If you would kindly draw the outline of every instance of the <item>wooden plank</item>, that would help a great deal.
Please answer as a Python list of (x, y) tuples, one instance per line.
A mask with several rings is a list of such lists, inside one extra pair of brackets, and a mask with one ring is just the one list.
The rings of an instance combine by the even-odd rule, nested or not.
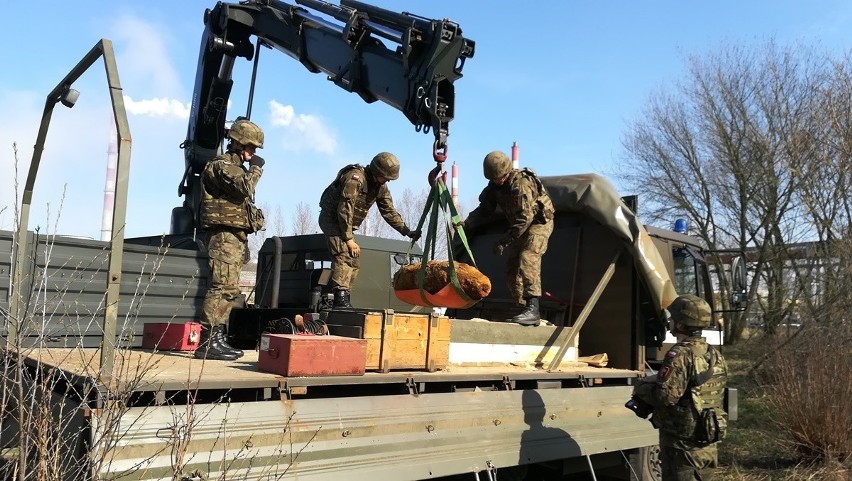
[(601, 279), (596, 286), (592, 294), (577, 319), (571, 327), (568, 333), (555, 357), (547, 369), (550, 371), (558, 369), (559, 365), (567, 351), (575, 336), (577, 335), (611, 279), (614, 273), (617, 262), (622, 252), (618, 251), (604, 273)]
[(447, 366), (449, 361), (449, 350), (451, 327), (449, 318), (442, 316), (430, 316), (428, 328), (428, 345), (426, 355), (426, 369), (430, 372), (434, 372)]

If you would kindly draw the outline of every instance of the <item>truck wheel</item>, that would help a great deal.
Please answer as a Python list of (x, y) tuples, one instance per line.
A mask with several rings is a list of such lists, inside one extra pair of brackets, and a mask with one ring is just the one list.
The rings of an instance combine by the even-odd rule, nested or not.
[(662, 481), (662, 476), (660, 458), (660, 450), (658, 445), (640, 448), (630, 455), (630, 466), (631, 470), (629, 479), (632, 481)]

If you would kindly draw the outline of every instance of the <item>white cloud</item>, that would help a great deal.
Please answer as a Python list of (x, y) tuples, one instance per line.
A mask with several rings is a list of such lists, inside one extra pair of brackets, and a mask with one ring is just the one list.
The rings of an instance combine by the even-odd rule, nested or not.
[(175, 99), (163, 98), (157, 98), (135, 101), (129, 96), (125, 95), (124, 99), (127, 112), (134, 115), (140, 115), (156, 117), (170, 117), (180, 119), (188, 119), (190, 111), (190, 104), (181, 102)]
[(174, 41), (169, 31), (166, 27), (147, 22), (137, 17), (126, 14), (116, 19), (111, 25), (110, 34), (116, 47), (117, 62), (125, 91), (139, 92), (143, 95), (161, 95), (178, 96), (184, 91), (178, 74), (171, 61), (171, 49), (166, 46)]
[(289, 150), (311, 150), (333, 156), (337, 148), (337, 140), (335, 132), (323, 122), (321, 118), (313, 115), (303, 114), (296, 114), (293, 105), (284, 105), (272, 99), (269, 103), (271, 126), (284, 128), (283, 147)]

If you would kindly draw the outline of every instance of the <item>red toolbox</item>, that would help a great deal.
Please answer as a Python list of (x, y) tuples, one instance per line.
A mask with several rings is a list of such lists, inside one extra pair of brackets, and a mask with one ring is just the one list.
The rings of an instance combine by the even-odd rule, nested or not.
[(258, 360), (260, 370), (290, 377), (336, 375), (361, 375), (365, 374), (367, 340), (327, 335), (283, 334), (270, 334), (266, 333), (261, 335)]
[(198, 346), (202, 325), (195, 322), (186, 322), (184, 323), (144, 323), (143, 332), (142, 347), (148, 349), (155, 349), (165, 351), (194, 351)]

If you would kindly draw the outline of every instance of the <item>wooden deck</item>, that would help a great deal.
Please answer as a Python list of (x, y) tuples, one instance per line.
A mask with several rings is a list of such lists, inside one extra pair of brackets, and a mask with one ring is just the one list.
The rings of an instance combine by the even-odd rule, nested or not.
[[(247, 351), (243, 358), (233, 361), (208, 361), (195, 359), (192, 352), (162, 352), (135, 348), (115, 350), (113, 382), (118, 383), (113, 389), (131, 390), (135, 392), (205, 389), (281, 388), (287, 386), (317, 386), (385, 384), (399, 383), (462, 382), (496, 380), (550, 380), (581, 379), (590, 382), (601, 379), (628, 379), (638, 377), (640, 373), (629, 370), (591, 367), (583, 363), (565, 363), (558, 371), (550, 372), (532, 365), (510, 365), (480, 367), (452, 366), (438, 372), (414, 371), (393, 371), (388, 373), (368, 372), (362, 376), (331, 376), (288, 378), (258, 370), (258, 351)], [(27, 350), (24, 354), (26, 364), (34, 367), (53, 368), (72, 384), (77, 385), (105, 383), (100, 371), (100, 350), (93, 348), (44, 348)]]

